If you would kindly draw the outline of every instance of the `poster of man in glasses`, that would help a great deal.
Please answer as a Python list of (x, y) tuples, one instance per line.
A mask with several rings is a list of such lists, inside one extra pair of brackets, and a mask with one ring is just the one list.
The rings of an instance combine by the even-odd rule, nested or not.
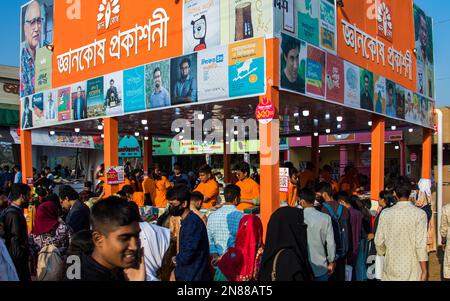
[[(54, 0), (33, 0), (21, 7), (21, 45), (20, 49), (21, 53), (20, 76), (21, 74), (20, 95), (23, 97), (34, 94), (51, 83), (51, 74), (52, 52), (50, 49), (53, 42), (53, 28)], [(37, 86), (43, 87), (37, 90)]]

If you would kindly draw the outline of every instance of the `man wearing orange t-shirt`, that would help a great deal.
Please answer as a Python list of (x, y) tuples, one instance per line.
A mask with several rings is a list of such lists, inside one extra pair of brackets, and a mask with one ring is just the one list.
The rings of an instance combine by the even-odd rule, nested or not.
[(148, 206), (153, 206), (156, 198), (156, 183), (151, 176), (152, 172), (150, 168), (148, 171), (148, 176), (144, 178), (142, 185), (143, 190), (145, 199), (145, 205)]
[(254, 180), (250, 178), (250, 168), (248, 163), (244, 162), (238, 166), (236, 174), (239, 180), (236, 184), (241, 190), (241, 199), (240, 203), (237, 207), (238, 210), (243, 211), (252, 207), (260, 205), (260, 197), (259, 186)]
[(279, 193), (280, 201), (280, 206), (285, 206), (296, 207), (297, 205), (297, 196), (298, 174), (298, 170), (292, 165), (285, 165), (285, 167), (289, 168), (289, 176), (290, 178), (288, 192), (281, 192)]
[(312, 162), (308, 162), (306, 166), (306, 167), (305, 171), (301, 173), (300, 178), (300, 189), (302, 189), (308, 187), (314, 187), (316, 178), (315, 172), (314, 171), (315, 167), (313, 163)]
[(154, 203), (155, 207), (160, 208), (166, 208), (167, 206), (166, 191), (171, 187), (171, 183), (170, 182), (166, 177), (162, 175), (162, 172), (159, 164), (155, 164), (153, 174), (153, 178), (155, 182), (156, 190), (156, 195), (154, 201)]
[(320, 177), (319, 182), (325, 182), (329, 183), (332, 187), (332, 191), (333, 195), (338, 192), (339, 192), (339, 187), (337, 182), (332, 179), (331, 175), (333, 171), (331, 166), (329, 165), (324, 165), (322, 170), (320, 174)]
[(340, 191), (344, 191), (351, 195), (354, 193), (359, 186), (358, 182), (356, 178), (357, 172), (356, 168), (355, 168), (351, 166), (347, 166), (344, 171), (345, 175), (341, 177), (340, 181), (339, 182), (339, 189)]
[(198, 191), (202, 193), (204, 197), (204, 200), (202, 208), (207, 209), (214, 207), (216, 204), (219, 193), (219, 188), (218, 184), (215, 180), (212, 175), (212, 170), (209, 165), (205, 165), (199, 168), (199, 172), (200, 184), (193, 191)]

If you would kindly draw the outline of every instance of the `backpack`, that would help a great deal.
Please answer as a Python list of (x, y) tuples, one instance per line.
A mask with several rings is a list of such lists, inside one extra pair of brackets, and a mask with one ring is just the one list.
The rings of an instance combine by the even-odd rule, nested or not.
[(52, 244), (48, 244), (50, 245), (45, 246), (39, 251), (37, 263), (37, 281), (59, 281), (62, 279), (64, 264), (62, 257), (57, 247)]
[(330, 205), (324, 202), (323, 205), (331, 215), (332, 223), (334, 238), (336, 246), (336, 259), (340, 259), (346, 257), (349, 250), (349, 244), (350, 242), (348, 228), (345, 222), (342, 218), (343, 206), (341, 205), (338, 206), (337, 214), (335, 213)]

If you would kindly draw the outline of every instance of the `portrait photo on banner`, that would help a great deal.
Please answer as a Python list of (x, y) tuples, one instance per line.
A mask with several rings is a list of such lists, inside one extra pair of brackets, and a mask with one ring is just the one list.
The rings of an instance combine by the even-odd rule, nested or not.
[(119, 72), (112, 73), (104, 76), (104, 104), (106, 108), (106, 115), (109, 116), (123, 114), (123, 72), (119, 71)]
[(373, 73), (369, 71), (364, 69), (360, 69), (360, 105), (362, 109), (365, 109), (370, 111), (374, 111), (373, 101), (374, 97), (374, 92)]
[(172, 92), (171, 103), (172, 105), (176, 105), (190, 103), (196, 103), (198, 99), (197, 72), (197, 53), (191, 54), (176, 58), (171, 59), (171, 94)]
[(86, 82), (79, 82), (81, 83), (73, 84), (71, 87), (71, 104), (72, 116), (72, 120), (79, 120), (86, 119), (87, 117), (87, 111)]
[(281, 88), (295, 92), (305, 94), (306, 84), (306, 69), (307, 47), (306, 43), (291, 36), (285, 34), (281, 34), (282, 39), (281, 44), (280, 58)]
[(40, 90), (47, 88), (51, 85), (51, 67), (52, 65), (51, 52), (44, 47), (53, 43), (53, 27), (54, 5), (54, 0), (34, 0), (21, 7), (21, 28), (20, 59), (20, 97), (31, 95), (35, 93), (38, 84), (42, 86)]
[(397, 116), (397, 112), (396, 107), (397, 107), (396, 103), (396, 85), (395, 83), (391, 81), (386, 79), (386, 87), (387, 91), (386, 98), (386, 115), (390, 117), (395, 117)]
[(32, 101), (32, 97), (31, 95), (25, 97), (21, 99), (21, 104), (22, 104), (21, 108), (22, 110), (21, 114), (22, 118), (21, 119), (21, 123), (22, 129), (26, 129), (34, 127), (33, 126), (33, 116)]
[(170, 65), (170, 60), (166, 60), (149, 64), (145, 66), (145, 88), (146, 108), (148, 109), (164, 107), (167, 107), (171, 105), (171, 96)]
[(417, 51), (416, 55), (417, 59), (417, 89), (418, 93), (431, 98), (435, 97), (434, 89), (435, 89), (434, 69), (433, 38), (433, 20), (425, 14), (423, 10), (414, 4), (414, 13), (415, 35), (415, 47)]
[(344, 60), (345, 83), (344, 96), (345, 94), (344, 103), (345, 105), (356, 108), (360, 108), (360, 69), (359, 67), (348, 62)]
[(401, 119), (405, 119), (405, 105), (406, 89), (403, 87), (399, 85), (397, 85), (396, 88), (396, 117)]
[(382, 114), (386, 114), (386, 96), (387, 92), (386, 85), (386, 78), (375, 73), (373, 74), (374, 90), (374, 111), (377, 113)]

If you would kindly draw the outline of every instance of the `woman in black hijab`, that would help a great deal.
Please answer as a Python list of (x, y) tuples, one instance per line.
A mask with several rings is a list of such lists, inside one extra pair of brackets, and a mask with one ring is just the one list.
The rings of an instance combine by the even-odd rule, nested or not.
[(284, 207), (277, 210), (271, 217), (268, 225), (265, 249), (263, 255), (259, 279), (261, 281), (313, 281), (313, 272), (308, 260), (307, 241), (307, 226), (304, 222), (303, 210), (291, 207)]

